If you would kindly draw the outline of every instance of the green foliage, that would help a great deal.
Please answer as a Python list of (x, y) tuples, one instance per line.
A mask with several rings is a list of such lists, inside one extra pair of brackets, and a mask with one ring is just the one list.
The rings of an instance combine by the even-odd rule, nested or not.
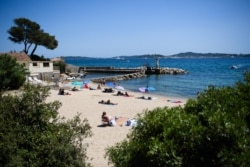
[(45, 58), (42, 54), (42, 56), (35, 55), (31, 55), (30, 57), (32, 61), (50, 61), (50, 59), (49, 58)]
[(17, 89), (21, 87), (24, 83), (26, 78), (25, 78), (28, 73), (27, 69), (22, 65), (17, 63), (15, 59), (6, 54), (2, 54), (4, 55), (0, 55), (0, 91), (9, 89), (10, 90)]
[(60, 72), (61, 73), (65, 73), (66, 65), (64, 62), (58, 61), (60, 62), (56, 62), (55, 61), (54, 66), (59, 66)]
[(250, 164), (250, 137), (249, 133), (250, 127), (250, 73), (245, 73), (245, 82), (238, 82), (232, 87), (216, 88), (212, 86), (199, 95), (198, 99), (189, 100), (184, 108), (179, 107), (169, 108), (158, 108), (151, 111), (146, 111), (142, 114), (138, 116), (138, 124), (123, 142), (118, 143), (114, 146), (107, 148), (106, 153), (110, 163), (117, 167), (145, 166), (143, 167), (160, 166), (247, 166)]
[(48, 49), (54, 49), (58, 46), (58, 42), (55, 38), (55, 36), (51, 36), (51, 35), (43, 31), (40, 27), (40, 25), (35, 22), (28, 20), (30, 19), (24, 18), (18, 18), (14, 19), (15, 26), (12, 26), (8, 31), (8, 32), (10, 36), (9, 38), (12, 42), (17, 43), (23, 43), (24, 45), (24, 50), (23, 50), (27, 55), (32, 45), (34, 45), (30, 55), (32, 56), (37, 48), (38, 45), (43, 46)]
[(80, 119), (80, 115), (76, 115), (73, 119), (69, 120), (59, 117), (57, 111), (61, 105), (61, 103), (57, 101), (46, 103), (45, 101), (49, 94), (49, 88), (42, 87), (38, 85), (36, 86), (27, 84), (23, 87), (25, 88), (15, 95), (5, 95), (1, 94), (0, 99), (0, 155), (0, 162), (1, 166), (41, 166), (52, 167), (73, 166), (80, 167), (91, 166), (85, 161), (87, 160), (86, 151), (87, 146), (83, 144), (84, 138), (91, 136), (91, 127), (86, 119), (82, 120)]

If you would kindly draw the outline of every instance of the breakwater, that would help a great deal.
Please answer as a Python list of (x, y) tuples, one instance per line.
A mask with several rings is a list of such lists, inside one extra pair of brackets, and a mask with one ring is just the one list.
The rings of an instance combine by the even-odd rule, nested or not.
[(182, 69), (174, 68), (152, 68), (148, 67), (134, 68), (115, 68), (111, 66), (109, 67), (79, 67), (78, 69), (78, 73), (114, 73), (121, 73), (125, 74), (136, 73), (155, 74), (185, 74), (188, 72)]
[(98, 83), (103, 79), (105, 79), (105, 81), (111, 81), (111, 82), (115, 81), (130, 80), (130, 79), (146, 77), (147, 75), (160, 74), (166, 74), (173, 75), (184, 74), (188, 73), (188, 72), (182, 69), (176, 68), (148, 68), (144, 67), (138, 68), (115, 68), (110, 66), (104, 67), (79, 67), (72, 65), (67, 64), (66, 69), (66, 71), (69, 71), (68, 76), (77, 78), (82, 75), (80, 74), (85, 74), (87, 75), (93, 73), (104, 73), (121, 74), (119, 75), (109, 76), (97, 78), (91, 78), (90, 80), (93, 82)]
[(110, 82), (119, 81), (132, 79), (137, 78), (146, 77), (147, 75), (145, 73), (141, 72), (137, 72), (135, 73), (127, 74), (112, 76), (98, 78), (94, 78), (90, 79), (92, 82), (97, 83), (101, 83), (103, 79), (106, 81)]

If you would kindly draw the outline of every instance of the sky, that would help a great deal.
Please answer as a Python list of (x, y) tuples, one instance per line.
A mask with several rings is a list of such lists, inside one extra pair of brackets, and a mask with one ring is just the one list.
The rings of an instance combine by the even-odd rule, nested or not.
[(44, 31), (54, 36), (58, 42), (58, 47), (53, 50), (49, 50), (42, 46), (37, 47), (35, 54), (42, 55), (47, 58), (66, 56), (105, 57), (125, 56), (151, 54), (171, 55), (184, 52), (211, 53), (250, 54), (250, 0), (24, 0), (0, 0), (0, 52), (19, 51), (23, 51), (24, 45), (14, 43), (8, 39), (9, 35), (7, 31), (10, 27), (15, 26), (14, 19), (24, 17), (39, 24)]

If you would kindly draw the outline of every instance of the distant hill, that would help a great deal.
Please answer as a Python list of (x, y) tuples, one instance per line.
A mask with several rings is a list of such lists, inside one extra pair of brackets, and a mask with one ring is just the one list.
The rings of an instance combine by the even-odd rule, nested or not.
[(124, 56), (120, 56), (112, 57), (113, 58), (120, 59), (127, 58), (131, 58), (129, 59), (133, 58), (137, 58), (135, 59), (140, 58), (154, 58), (158, 57), (161, 58), (165, 58), (166, 56), (158, 54), (147, 54), (143, 55), (138, 55)]
[(232, 57), (230, 58), (237, 57), (250, 57), (250, 54), (234, 54), (218, 53), (198, 53), (188, 52), (184, 52), (186, 53), (181, 53), (169, 56), (167, 57), (178, 58), (213, 58)]
[(184, 53), (180, 53), (172, 55), (167, 56), (158, 54), (150, 54), (140, 55), (126, 56), (122, 56), (112, 57), (115, 58), (157, 58), (155, 57), (162, 58), (219, 58), (226, 57), (230, 58), (237, 57), (250, 57), (250, 54), (235, 54), (217, 53), (198, 53), (190, 52), (186, 52)]
[[(140, 55), (122, 56), (118, 56), (112, 57), (110, 58), (120, 59), (124, 59), (129, 58), (129, 59), (133, 58), (138, 59), (144, 58), (142, 59), (149, 58), (157, 58), (155, 57), (162, 58), (221, 58), (225, 57), (223, 58), (229, 57), (227, 58), (240, 57), (250, 57), (250, 54), (235, 54), (217, 53), (198, 53), (190, 52), (186, 52), (184, 53), (180, 53), (172, 55), (167, 55), (169, 56), (158, 54), (148, 54)], [(92, 57), (74, 56), (65, 56), (66, 59), (66, 57), (69, 58), (94, 58)]]

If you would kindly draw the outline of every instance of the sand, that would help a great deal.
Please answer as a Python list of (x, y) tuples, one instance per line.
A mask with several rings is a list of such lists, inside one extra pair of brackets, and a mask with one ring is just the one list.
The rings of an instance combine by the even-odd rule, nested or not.
[[(149, 94), (151, 93), (133, 92), (127, 91), (129, 95), (132, 95), (132, 97), (119, 96), (115, 96), (117, 90), (113, 93), (106, 93), (102, 92), (105, 87), (102, 87), (102, 90), (92, 90), (83, 88), (78, 91), (65, 90), (72, 95), (58, 95), (58, 90), (51, 89), (51, 94), (47, 102), (57, 100), (61, 102), (62, 106), (58, 111), (61, 116), (65, 116), (67, 118), (73, 118), (77, 113), (81, 113), (81, 119), (86, 118), (89, 122), (92, 128), (93, 136), (84, 140), (90, 145), (87, 149), (87, 155), (89, 158), (89, 162), (95, 167), (108, 167), (108, 159), (104, 158), (105, 153), (105, 149), (110, 146), (125, 139), (127, 134), (131, 131), (132, 127), (123, 125), (124, 126), (117, 125), (113, 127), (109, 126), (105, 127), (101, 127), (98, 125), (102, 125), (101, 118), (102, 112), (106, 111), (108, 115), (113, 117), (117, 116), (121, 116), (125, 118), (136, 118), (137, 113), (142, 113), (145, 109), (151, 110), (157, 107), (163, 107), (167, 106), (169, 107), (181, 105), (182, 106), (186, 103), (187, 99), (173, 98), (161, 96), (153, 95)], [(102, 100), (106, 101), (109, 100), (112, 102), (117, 103), (117, 105), (109, 105), (97, 103)], [(141, 99), (142, 95), (153, 97), (152, 100)], [(98, 84), (91, 83), (88, 85), (96, 89)], [(61, 88), (66, 85), (60, 84)], [(180, 101), (179, 104), (175, 102)]]

